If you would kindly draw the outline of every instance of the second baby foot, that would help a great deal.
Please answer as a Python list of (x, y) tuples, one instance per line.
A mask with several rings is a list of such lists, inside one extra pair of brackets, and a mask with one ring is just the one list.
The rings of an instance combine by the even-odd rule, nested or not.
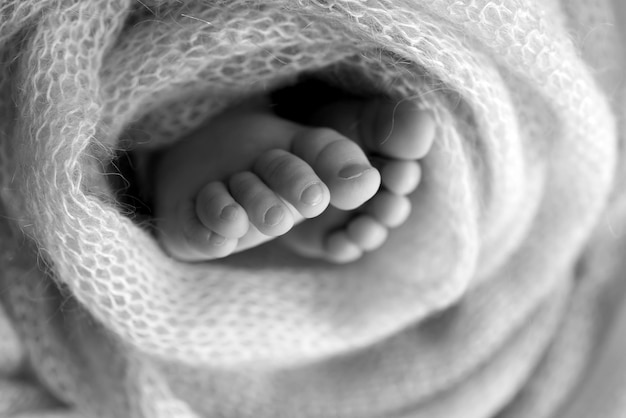
[(183, 261), (200, 261), (222, 257), (254, 246), (285, 233), (303, 219), (317, 217), (331, 204), (340, 210), (351, 210), (360, 206), (374, 195), (380, 186), (380, 176), (359, 145), (334, 130), (323, 128), (310, 128), (279, 118), (263, 107), (242, 107), (228, 111), (211, 120), (206, 126), (163, 153), (156, 165), (155, 210), (157, 227), (162, 245), (174, 257)]
[(411, 102), (396, 103), (383, 99), (373, 100), (341, 100), (322, 107), (311, 115), (307, 122), (318, 125), (331, 127), (360, 145), (381, 173), (382, 179), (381, 189), (357, 211), (346, 212), (330, 207), (320, 216), (298, 225), (283, 238), (292, 250), (305, 256), (341, 263), (353, 261), (359, 258), (365, 253), (378, 248), (386, 241), (389, 229), (400, 226), (408, 217), (412, 208), (408, 197), (419, 185), (421, 178), (421, 167), (418, 161), (428, 154), (435, 138), (435, 121), (429, 111), (419, 109)]

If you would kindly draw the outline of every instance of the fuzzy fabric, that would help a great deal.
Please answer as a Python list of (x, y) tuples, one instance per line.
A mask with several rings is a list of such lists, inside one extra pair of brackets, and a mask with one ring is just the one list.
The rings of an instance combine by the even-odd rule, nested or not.
[[(626, 200), (619, 181), (625, 168), (620, 140), (624, 96), (619, 11), (607, 0), (0, 0), (0, 264), (0, 416), (28, 417), (174, 417), (277, 418), (461, 417), (466, 418), (621, 417), (626, 409), (625, 314), (615, 314), (623, 296)], [(404, 227), (393, 231), (386, 246), (355, 263), (339, 267), (298, 258), (274, 243), (218, 261), (190, 265), (167, 258), (143, 224), (117, 200), (108, 180), (112, 158), (119, 150), (148, 151), (173, 142), (228, 105), (296, 82), (304, 75), (365, 96), (384, 94), (399, 100), (412, 100), (435, 113), (439, 129), (433, 150), (423, 161), (423, 182), (412, 197), (413, 213)]]

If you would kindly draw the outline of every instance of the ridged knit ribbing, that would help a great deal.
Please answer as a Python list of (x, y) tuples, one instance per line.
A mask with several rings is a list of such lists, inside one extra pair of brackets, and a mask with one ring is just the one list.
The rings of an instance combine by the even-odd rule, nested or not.
[[(274, 418), (387, 417), (554, 417), (592, 362), (609, 313), (602, 301), (623, 270), (621, 234), (606, 227), (623, 223), (626, 205), (614, 179), (624, 169), (621, 140), (623, 92), (619, 71), (624, 69), (610, 1), (463, 0), (230, 0), (208, 1), (156, 0), (11, 0), (0, 3), (0, 289), (0, 414), (57, 416)], [(435, 146), (423, 162), (423, 181), (412, 198), (413, 214), (404, 227), (393, 231), (385, 247), (350, 265), (334, 267), (299, 259), (273, 244), (210, 263), (189, 265), (167, 258), (148, 231), (117, 203), (107, 179), (107, 165), (119, 149), (147, 151), (175, 142), (217, 112), (245, 98), (294, 83), (300, 75), (313, 75), (341, 88), (361, 94), (385, 94), (432, 110), (438, 124)]]

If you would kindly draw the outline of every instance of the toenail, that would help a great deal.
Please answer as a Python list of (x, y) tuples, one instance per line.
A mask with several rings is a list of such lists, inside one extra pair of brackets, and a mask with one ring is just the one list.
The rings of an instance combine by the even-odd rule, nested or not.
[(302, 193), (300, 197), (300, 201), (308, 205), (313, 206), (317, 205), (322, 202), (323, 198), (323, 189), (319, 183), (314, 183), (306, 188)]
[(220, 219), (227, 221), (232, 221), (236, 219), (239, 211), (237, 207), (231, 204), (224, 207), (220, 213)]
[(279, 224), (284, 217), (284, 212), (281, 206), (276, 205), (278, 206), (274, 206), (267, 210), (264, 217), (264, 223), (268, 225), (273, 226)]
[(365, 172), (372, 168), (370, 165), (353, 164), (346, 167), (340, 170), (338, 174), (340, 178), (345, 179), (351, 179), (359, 177)]

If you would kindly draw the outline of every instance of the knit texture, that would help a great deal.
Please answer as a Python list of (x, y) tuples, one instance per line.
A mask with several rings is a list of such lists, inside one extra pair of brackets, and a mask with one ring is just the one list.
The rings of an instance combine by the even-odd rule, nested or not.
[[(608, 0), (221, 0), (8, 0), (0, 3), (0, 341), (0, 416), (32, 417), (216, 417), (235, 418), (558, 417), (560, 408), (581, 393), (596, 400), (595, 389), (578, 385), (597, 363), (611, 343), (611, 317), (623, 289), (626, 203), (615, 179), (626, 169), (619, 133), (624, 109), (622, 43), (613, 6)], [(434, 113), (438, 127), (433, 151), (423, 160), (423, 182), (411, 197), (414, 211), (404, 227), (393, 231), (386, 246), (355, 263), (338, 267), (299, 258), (273, 243), (211, 263), (185, 264), (166, 257), (148, 230), (117, 200), (108, 180), (110, 162), (118, 150), (149, 151), (175, 142), (221, 110), (241, 100), (291, 84), (306, 75), (364, 96), (383, 94), (398, 100), (411, 100)], [(604, 402), (579, 416), (620, 417), (626, 395), (626, 378), (614, 373)]]

